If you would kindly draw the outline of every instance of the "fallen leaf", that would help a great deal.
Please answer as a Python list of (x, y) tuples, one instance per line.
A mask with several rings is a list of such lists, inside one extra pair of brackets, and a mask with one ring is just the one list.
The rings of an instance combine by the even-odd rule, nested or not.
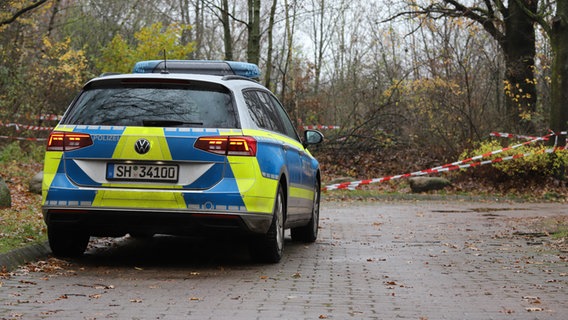
[(540, 299), (539, 297), (535, 296), (523, 296), (522, 299), (525, 300), (535, 300)]
[(526, 308), (526, 311), (529, 312), (538, 312), (543, 311), (543, 308), (532, 307), (530, 308)]

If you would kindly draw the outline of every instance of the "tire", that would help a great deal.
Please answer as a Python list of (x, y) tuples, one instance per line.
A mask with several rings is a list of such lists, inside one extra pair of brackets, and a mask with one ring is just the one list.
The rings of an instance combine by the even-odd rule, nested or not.
[(54, 227), (48, 227), (48, 239), (50, 247), (54, 256), (64, 258), (77, 257), (83, 254), (87, 247), (90, 237), (88, 234), (68, 228)]
[(284, 225), (285, 215), (284, 194), (280, 186), (279, 186), (277, 191), (273, 213), (273, 218), (272, 223), (266, 235), (260, 238), (253, 239), (250, 248), (253, 259), (259, 262), (268, 263), (278, 263), (282, 257), (284, 242)]
[(150, 232), (130, 232), (129, 235), (131, 238), (138, 239), (148, 239), (152, 238), (155, 234)]
[(313, 201), (312, 214), (309, 223), (305, 226), (293, 228), (291, 230), (291, 234), (292, 240), (297, 241), (308, 243), (312, 243), (316, 241), (318, 235), (319, 221), (320, 200), (321, 196), (321, 192), (319, 182), (316, 182), (314, 189), (314, 197)]

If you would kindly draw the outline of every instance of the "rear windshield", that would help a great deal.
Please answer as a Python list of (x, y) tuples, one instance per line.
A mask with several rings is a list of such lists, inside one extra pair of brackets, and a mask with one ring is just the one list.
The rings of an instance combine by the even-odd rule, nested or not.
[(238, 123), (230, 92), (225, 87), (206, 85), (139, 84), (133, 85), (107, 85), (88, 88), (82, 92), (62, 121), (62, 124), (84, 125), (148, 126), (157, 127), (195, 127), (218, 128), (238, 128)]

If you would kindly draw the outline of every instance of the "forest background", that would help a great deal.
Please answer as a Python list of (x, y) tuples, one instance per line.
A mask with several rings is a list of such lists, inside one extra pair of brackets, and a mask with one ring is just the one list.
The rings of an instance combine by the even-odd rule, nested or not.
[[(48, 115), (61, 115), (85, 81), (104, 72), (129, 72), (136, 60), (163, 59), (164, 50), (168, 59), (225, 59), (257, 63), (263, 71), (261, 82), (278, 96), (300, 130), (308, 125), (323, 125), (327, 143), (311, 151), (321, 160), (326, 182), (336, 179), (367, 179), (422, 170), (501, 148), (523, 141), (489, 137), (492, 131), (538, 136), (566, 131), (568, 116), (568, 62), (568, 1), (529, 0), (443, 1), (383, 0), (116, 0), (1, 0), (0, 9), (0, 146), (35, 154), (41, 163), (41, 152), (29, 152), (43, 147), (40, 140), (55, 123)], [(535, 154), (513, 162), (476, 168), (452, 177), (455, 189), (467, 191), (485, 189), (507, 193), (516, 190), (549, 194), (565, 199), (566, 152), (544, 153), (545, 145), (531, 144), (508, 153)], [(553, 135), (547, 144), (565, 145), (565, 135)], [(391, 189), (393, 185), (384, 183), (379, 188)]]

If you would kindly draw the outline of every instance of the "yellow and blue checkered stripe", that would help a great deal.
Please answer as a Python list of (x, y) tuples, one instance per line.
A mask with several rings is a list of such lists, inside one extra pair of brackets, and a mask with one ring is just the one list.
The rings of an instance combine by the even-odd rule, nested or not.
[[(43, 198), (43, 205), (47, 207), (121, 207), (153, 209), (182, 209), (271, 213), (274, 202), (274, 197), (284, 161), (282, 154), (278, 150), (282, 144), (282, 139), (264, 131), (246, 132), (228, 129), (120, 127), (114, 126), (73, 126), (59, 125), (56, 131), (85, 132), (90, 133), (96, 147), (89, 147), (67, 153), (51, 151), (47, 152), (44, 165)], [(214, 176), (223, 176), (221, 180), (210, 188), (206, 173), (188, 186), (164, 186), (159, 190), (152, 188), (147, 184), (120, 184), (120, 188), (115, 188), (118, 184), (108, 183), (98, 183), (89, 178), (72, 159), (124, 159), (146, 161), (199, 161), (215, 163), (210, 169)], [(252, 134), (259, 139), (259, 149), (256, 157), (230, 156), (226, 157), (193, 150), (192, 139), (201, 136), (244, 134)], [(300, 181), (295, 181), (291, 176), (290, 187), (290, 196), (307, 199), (313, 198), (313, 190), (303, 187)], [(134, 141), (142, 137), (150, 139), (154, 146), (148, 154), (140, 155), (133, 150)], [(286, 143), (299, 144), (291, 139)], [(69, 180), (68, 175), (72, 176), (73, 181)]]

